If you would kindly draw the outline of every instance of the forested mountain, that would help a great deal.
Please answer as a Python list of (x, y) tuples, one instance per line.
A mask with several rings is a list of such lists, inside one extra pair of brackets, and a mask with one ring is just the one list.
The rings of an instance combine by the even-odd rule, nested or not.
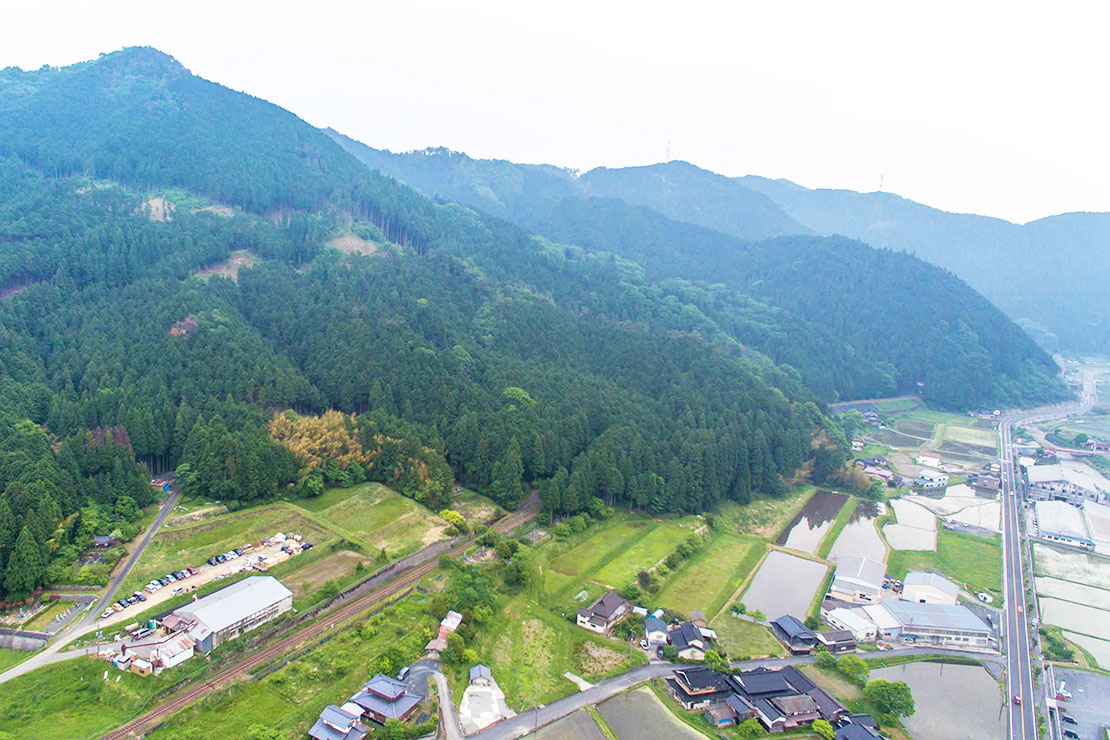
[(887, 193), (861, 193), (844, 190), (808, 189), (786, 181), (747, 176), (736, 181), (771, 198), (796, 220), (820, 234), (843, 234), (879, 246), (911, 252), (925, 260), (953, 271), (1021, 324), (1046, 347), (1110, 353), (1110, 305), (1105, 300), (1105, 288), (1110, 279), (1110, 213), (1068, 213), (1020, 225), (999, 219), (946, 212)]
[[(753, 213), (740, 197), (723, 195), (744, 187), (681, 162), (626, 170), (596, 170), (580, 178), (589, 183), (576, 194), (569, 189), (570, 172), (522, 164), (514, 176), (511, 162), (474, 160), (455, 152), (432, 150), (399, 155), (374, 150), (332, 133), (355, 156), (429, 192), (501, 213), (528, 229), (558, 241), (618, 255), (642, 265), (646, 276), (675, 299), (706, 314), (730, 337), (798, 370), (805, 383), (825, 401), (918, 392), (936, 404), (959, 409), (986, 403), (1022, 405), (1062, 395), (1053, 360), (999, 310), (953, 275), (907, 255), (872, 248), (850, 240), (797, 236), (752, 243), (722, 232), (671, 218), (650, 207), (615, 198), (583, 195), (599, 181), (612, 191), (678, 211), (702, 186), (721, 191), (707, 202), (721, 206), (689, 213), (703, 222), (727, 211), (733, 220)], [(722, 228), (734, 231), (733, 222), (724, 217)], [(533, 183), (537, 190), (531, 197), (526, 190)]]
[[(314, 495), (323, 482), (352, 472), (305, 464), (298, 440), (318, 425), (296, 421), (332, 409), (357, 415), (351, 430), (369, 451), (361, 476), (396, 483), (409, 495), (435, 503), (458, 479), (513, 507), (536, 482), (551, 512), (579, 512), (595, 497), (657, 511), (701, 511), (726, 498), (745, 502), (755, 490), (776, 494), (813, 453), (810, 436), (828, 421), (796, 372), (737, 342), (733, 331), (680, 295), (708, 302), (709, 294), (693, 285), (658, 285), (630, 260), (536, 238), (515, 225), (457, 205), (437, 203), (365, 167), (323, 134), (278, 107), (194, 77), (170, 57), (150, 49), (130, 49), (67, 68), (0, 74), (0, 341), (0, 542), (2, 597), (20, 598), (45, 580), (47, 566), (120, 521), (133, 521), (151, 495), (136, 461), (154, 472), (177, 469), (186, 490), (231, 504), (277, 495)], [(211, 269), (238, 249), (260, 260), (232, 280)], [(354, 234), (373, 256), (331, 248), (333, 237)], [(412, 481), (397, 481), (397, 454), (414, 460)]]

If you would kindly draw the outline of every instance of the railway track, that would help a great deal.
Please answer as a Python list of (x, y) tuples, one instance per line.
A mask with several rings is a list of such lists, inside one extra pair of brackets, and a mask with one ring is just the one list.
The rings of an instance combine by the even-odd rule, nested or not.
[[(415, 583), (438, 567), (438, 559), (413, 568), (399, 575), (387, 584), (331, 611), (323, 613), (316, 621), (276, 641), (202, 682), (184, 689), (153, 709), (103, 736), (102, 740), (119, 740), (141, 736), (153, 729), (173, 715), (212, 692), (248, 675), (256, 669), (360, 614), (375, 604), (401, 592)], [(521, 508), (492, 525), (495, 530), (507, 532), (532, 518), (539, 509), (538, 495), (533, 494)], [(450, 557), (460, 557), (473, 543), (475, 538), (469, 538), (444, 554)]]

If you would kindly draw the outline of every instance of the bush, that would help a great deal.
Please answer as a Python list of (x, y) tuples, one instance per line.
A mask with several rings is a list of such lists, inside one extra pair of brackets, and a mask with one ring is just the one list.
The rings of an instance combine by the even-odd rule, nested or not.
[(910, 688), (905, 682), (891, 682), (884, 679), (878, 679), (868, 682), (864, 688), (864, 697), (873, 704), (880, 713), (890, 715), (898, 718), (912, 716), (915, 712), (915, 705)]
[(857, 656), (849, 654), (840, 657), (837, 661), (836, 665), (837, 671), (858, 685), (862, 686), (867, 682), (870, 672), (870, 668), (867, 663)]

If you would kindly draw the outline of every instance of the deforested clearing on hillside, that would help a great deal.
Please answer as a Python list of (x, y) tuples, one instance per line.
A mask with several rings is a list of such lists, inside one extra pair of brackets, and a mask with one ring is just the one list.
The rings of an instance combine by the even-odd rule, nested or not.
[(260, 260), (256, 254), (249, 250), (234, 250), (226, 259), (195, 271), (191, 274), (195, 277), (208, 278), (215, 275), (228, 278), (234, 281), (238, 280), (239, 271), (244, 268), (249, 268), (258, 264)]
[(377, 245), (373, 242), (362, 238), (352, 233), (347, 233), (336, 237), (327, 242), (327, 246), (338, 250), (346, 254), (358, 254), (370, 256), (375, 254), (378, 250)]

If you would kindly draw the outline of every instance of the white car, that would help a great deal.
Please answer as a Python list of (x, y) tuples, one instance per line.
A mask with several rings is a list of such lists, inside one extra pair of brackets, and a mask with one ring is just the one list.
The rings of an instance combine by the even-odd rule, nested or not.
[(112, 608), (108, 607), (102, 612), (100, 616), (102, 618), (106, 618), (111, 616), (116, 612)]

